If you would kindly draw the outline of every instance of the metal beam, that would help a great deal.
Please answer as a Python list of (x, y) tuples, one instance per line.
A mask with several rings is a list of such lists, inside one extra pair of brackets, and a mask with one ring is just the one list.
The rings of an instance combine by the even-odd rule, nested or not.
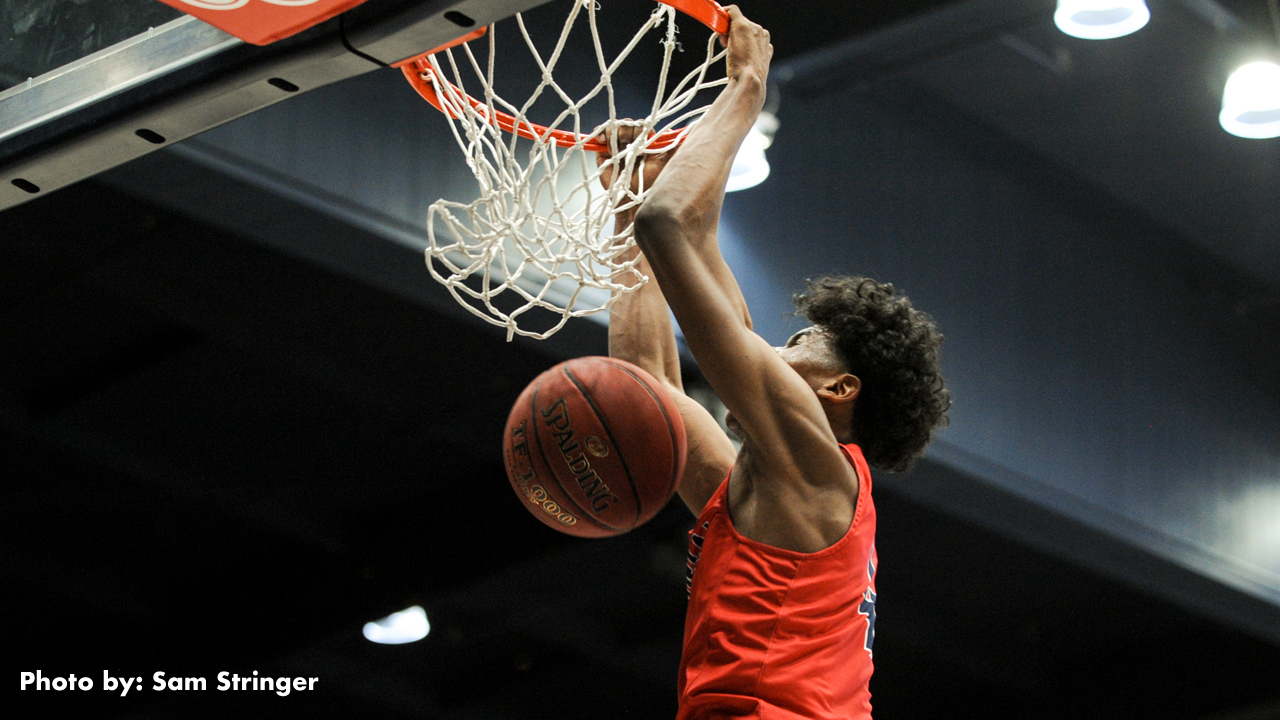
[(471, 26), (491, 23), (547, 0), (370, 0), (351, 12), (267, 47), (248, 46), (191, 18), (180, 19), (25, 83), (0, 95), (0, 199), (0, 211), (12, 207), (306, 91), (366, 73), (452, 40)]

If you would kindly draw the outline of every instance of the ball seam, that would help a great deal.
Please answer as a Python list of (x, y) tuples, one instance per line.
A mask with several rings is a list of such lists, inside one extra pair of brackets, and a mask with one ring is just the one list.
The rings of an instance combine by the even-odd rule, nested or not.
[(561, 369), (564, 373), (577, 388), (582, 396), (590, 406), (618, 456), (618, 460), (626, 474), (629, 486), (635, 501), (636, 517), (629, 529), (633, 529), (639, 522), (643, 514), (643, 507), (633, 475), (626, 461), (621, 448), (616, 441), (603, 414), (577, 378), (566, 368)]
[(625, 372), (650, 394), (663, 418), (667, 426), (672, 448), (672, 463), (671, 478), (668, 489), (668, 496), (674, 492), (680, 479), (678, 471), (680, 460), (677, 450), (679, 445), (674, 426), (661, 399), (651, 387), (641, 378), (637, 376), (626, 367), (612, 362), (606, 363)]

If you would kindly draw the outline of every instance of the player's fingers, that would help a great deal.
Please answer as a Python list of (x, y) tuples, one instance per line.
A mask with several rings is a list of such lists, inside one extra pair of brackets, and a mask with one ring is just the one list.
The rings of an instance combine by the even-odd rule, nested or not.
[(590, 138), (590, 142), (594, 143), (598, 143), (604, 147), (604, 149), (596, 153), (597, 160), (597, 164), (600, 164), (612, 154), (609, 145), (609, 137), (608, 130), (603, 130)]
[(729, 34), (733, 31), (735, 24), (737, 18), (742, 17), (742, 14), (736, 5), (726, 5), (722, 7), (726, 12), (729, 17), (729, 28), (725, 33), (719, 34), (719, 39), (722, 45), (727, 45)]
[[(633, 121), (624, 118), (619, 120), (618, 124), (604, 130), (592, 139), (612, 148), (610, 141), (616, 139), (618, 149), (630, 145), (638, 137), (641, 130), (638, 126), (631, 124)], [(613, 150), (610, 149), (610, 156)]]

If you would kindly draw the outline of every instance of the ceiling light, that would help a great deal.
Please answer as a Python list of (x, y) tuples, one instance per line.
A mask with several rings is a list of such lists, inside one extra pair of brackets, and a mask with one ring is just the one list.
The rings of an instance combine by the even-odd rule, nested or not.
[(1054, 16), (1055, 23), (1062, 32), (1075, 37), (1094, 40), (1116, 38), (1133, 33), (1145, 26), (1150, 19), (1150, 12), (1144, 0), (1058, 0), (1058, 6)]
[(776, 117), (767, 112), (761, 112), (752, 128), (742, 144), (735, 158), (726, 187), (726, 192), (732, 192), (752, 187), (762, 182), (769, 176), (770, 167), (764, 152), (771, 144), (779, 123)]
[(1280, 136), (1280, 66), (1270, 62), (1252, 62), (1239, 68), (1228, 78), (1224, 91), (1220, 123), (1227, 132), (1240, 137), (1254, 139), (1274, 138)]
[(421, 606), (414, 606), (405, 610), (394, 613), (382, 619), (367, 623), (363, 626), (363, 634), (370, 641), (382, 644), (402, 644), (422, 640), (428, 633), (431, 628), (424, 610)]

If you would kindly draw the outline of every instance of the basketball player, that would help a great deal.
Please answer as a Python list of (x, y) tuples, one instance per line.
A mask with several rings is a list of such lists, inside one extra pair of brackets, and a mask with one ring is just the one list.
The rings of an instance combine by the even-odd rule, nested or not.
[[(795, 305), (814, 324), (775, 349), (754, 333), (741, 291), (719, 251), (716, 236), (725, 187), (736, 152), (762, 107), (772, 47), (767, 32), (729, 5), (728, 84), (676, 152), (648, 159), (644, 172), (651, 193), (634, 217), (636, 241), (643, 252), (641, 271), (658, 281), (622, 297), (611, 309), (610, 355), (643, 366), (670, 390), (682, 412), (688, 438), (688, 460), (678, 493), (697, 517), (689, 548), (690, 597), (679, 678), (679, 719), (842, 720), (869, 718), (875, 609), (875, 517), (868, 464), (891, 471), (906, 469), (945, 422), (950, 400), (939, 371), (937, 327), (889, 285), (862, 278), (828, 277), (810, 283)], [(668, 305), (673, 312), (703, 373), (729, 410), (727, 425), (743, 441), (738, 453), (709, 412), (684, 395)], [(633, 128), (617, 129), (621, 146), (634, 137)], [(620, 212), (619, 229), (634, 219)]]

